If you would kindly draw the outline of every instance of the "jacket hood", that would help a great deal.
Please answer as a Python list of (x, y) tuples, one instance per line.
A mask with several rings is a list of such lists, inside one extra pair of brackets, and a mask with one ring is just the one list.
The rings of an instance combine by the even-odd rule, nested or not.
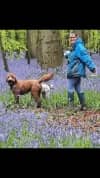
[(75, 47), (79, 44), (83, 44), (84, 46), (84, 42), (83, 41), (79, 36), (73, 45), (72, 48), (75, 49)]

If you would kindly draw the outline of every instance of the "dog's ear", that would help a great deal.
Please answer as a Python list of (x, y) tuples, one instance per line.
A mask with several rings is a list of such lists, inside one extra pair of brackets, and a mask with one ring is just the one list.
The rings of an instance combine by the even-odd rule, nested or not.
[(17, 78), (15, 76), (15, 83), (17, 83)]
[(15, 75), (13, 74), (12, 73), (12, 77), (15, 81), (16, 84), (17, 80), (17, 79)]

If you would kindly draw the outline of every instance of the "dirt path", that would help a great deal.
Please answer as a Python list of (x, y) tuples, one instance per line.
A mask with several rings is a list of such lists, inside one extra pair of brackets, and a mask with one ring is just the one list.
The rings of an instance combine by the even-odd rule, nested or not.
[[(100, 133), (100, 110), (91, 110), (76, 112), (77, 113), (73, 112), (70, 112), (64, 108), (65, 109), (53, 109), (48, 112), (48, 119), (46, 120), (50, 125), (54, 124), (55, 121), (55, 124), (60, 125), (62, 124), (66, 126), (67, 128), (67, 125), (70, 125), (76, 128), (80, 128), (81, 129), (85, 132), (87, 133), (98, 132)], [(47, 110), (42, 109), (38, 109), (34, 111), (35, 113), (40, 112), (44, 112)]]

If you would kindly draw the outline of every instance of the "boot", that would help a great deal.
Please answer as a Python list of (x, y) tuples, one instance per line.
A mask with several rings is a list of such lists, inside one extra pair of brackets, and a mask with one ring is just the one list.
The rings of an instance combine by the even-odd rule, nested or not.
[(68, 105), (70, 109), (73, 109), (74, 105), (74, 92), (68, 92)]
[(79, 100), (80, 104), (81, 105), (80, 110), (86, 110), (86, 106), (84, 93), (77, 93), (78, 95)]

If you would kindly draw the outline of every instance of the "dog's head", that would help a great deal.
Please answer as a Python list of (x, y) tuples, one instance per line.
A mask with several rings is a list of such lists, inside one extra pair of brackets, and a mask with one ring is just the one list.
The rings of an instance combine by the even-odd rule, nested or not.
[(15, 75), (12, 73), (8, 73), (7, 78), (6, 76), (6, 81), (9, 85), (10, 86), (12, 87), (15, 83), (16, 85), (17, 80)]

